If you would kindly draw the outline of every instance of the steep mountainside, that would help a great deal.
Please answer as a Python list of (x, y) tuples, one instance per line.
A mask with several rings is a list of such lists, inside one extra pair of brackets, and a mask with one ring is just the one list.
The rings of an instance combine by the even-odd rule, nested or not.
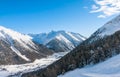
[[(44, 69), (35, 71), (33, 72), (27, 73), (22, 75), (22, 77), (57, 77), (57, 75), (63, 74), (68, 71), (71, 70), (76, 69), (74, 68), (79, 68), (83, 67), (87, 65), (93, 65), (100, 62), (105, 61), (107, 59), (120, 53), (120, 31), (119, 31), (120, 29), (118, 29), (120, 26), (119, 24), (120, 20), (119, 21), (120, 17), (119, 15), (118, 17), (114, 19), (111, 21), (110, 22), (114, 23), (109, 25), (110, 26), (105, 25), (97, 31), (87, 40), (82, 43), (78, 46), (72, 51), (65, 56), (59, 60), (55, 62), (51, 65)], [(104, 30), (100, 30), (103, 28), (105, 27), (105, 29)], [(111, 30), (110, 32), (112, 33), (109, 33), (108, 31)], [(113, 25), (116, 23), (118, 25)], [(114, 26), (117, 27), (117, 28), (112, 27)]]
[(77, 33), (70, 32), (60, 31), (53, 31), (49, 33), (34, 34), (29, 34), (32, 38), (33, 36), (33, 40), (38, 43), (40, 44), (44, 44), (45, 45), (49, 48), (55, 51), (55, 52), (59, 52), (70, 51), (78, 45), (87, 38), (85, 38), (85, 37)]
[(0, 26), (0, 64), (18, 64), (22, 63), (31, 62), (38, 58), (46, 57), (48, 55), (52, 54), (52, 51), (51, 51), (45, 47), (41, 45), (35, 43), (31, 40), (32, 38), (30, 36), (19, 33), (10, 29), (8, 29), (4, 27)]
[(115, 32), (120, 30), (120, 15), (118, 16), (105, 24), (100, 28), (93, 34), (91, 36), (89, 39), (89, 41), (90, 43), (96, 40), (104, 37), (110, 35), (114, 34)]

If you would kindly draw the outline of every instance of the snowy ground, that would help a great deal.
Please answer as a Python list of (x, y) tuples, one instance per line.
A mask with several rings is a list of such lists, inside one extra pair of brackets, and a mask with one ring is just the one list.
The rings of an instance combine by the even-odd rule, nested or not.
[(120, 55), (118, 55), (114, 57), (109, 59), (106, 61), (93, 66), (91, 66), (85, 67), (81, 69), (77, 69), (69, 72), (63, 75), (57, 76), (60, 77), (120, 77)]
[(66, 54), (67, 54), (67, 52), (65, 53), (66, 52), (62, 52), (60, 53), (56, 53), (51, 56), (46, 57), (48, 58), (43, 58), (39, 60), (36, 60), (32, 63), (23, 64), (17, 65), (1, 65), (0, 68), (0, 77), (6, 77), (10, 76), (15, 77), (20, 77), (21, 74), (27, 72), (34, 71), (41, 68), (44, 68), (55, 61), (59, 59)]

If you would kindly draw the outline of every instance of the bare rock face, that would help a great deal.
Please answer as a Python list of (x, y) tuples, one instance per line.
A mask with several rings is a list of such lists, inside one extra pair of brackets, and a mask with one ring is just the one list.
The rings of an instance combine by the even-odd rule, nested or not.
[(35, 59), (39, 59), (47, 56), (52, 54), (54, 52), (50, 50), (44, 46), (39, 44), (34, 43), (31, 38), (30, 36), (19, 33), (10, 29), (8, 29), (4, 27), (0, 26), (0, 65), (3, 64), (20, 64), (29, 62), (33, 62)]

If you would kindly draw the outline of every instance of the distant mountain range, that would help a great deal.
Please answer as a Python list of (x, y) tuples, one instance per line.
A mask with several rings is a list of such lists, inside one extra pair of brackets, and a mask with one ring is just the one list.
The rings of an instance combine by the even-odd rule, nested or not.
[(70, 51), (86, 39), (87, 38), (83, 36), (78, 33), (69, 32), (63, 31), (52, 31), (48, 33), (33, 34), (29, 34), (33, 39), (33, 41), (37, 43), (42, 44), (55, 51), (56, 52), (61, 52)]

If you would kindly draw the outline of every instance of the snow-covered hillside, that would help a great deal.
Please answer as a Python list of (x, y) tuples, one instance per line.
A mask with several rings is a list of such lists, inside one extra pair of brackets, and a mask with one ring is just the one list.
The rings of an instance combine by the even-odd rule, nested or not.
[(23, 34), (17, 32), (10, 29), (8, 29), (2, 26), (0, 26), (0, 39), (6, 42), (7, 44), (8, 42), (11, 46), (9, 47), (11, 48), (13, 52), (15, 52), (18, 56), (27, 61), (30, 61), (26, 56), (21, 54), (19, 50), (17, 50), (14, 46), (14, 40), (15, 40), (22, 46), (30, 50), (32, 48), (28, 47), (30, 46), (35, 48), (35, 46), (31, 39), (31, 37), (27, 35), (23, 35)]
[[(14, 31), (10, 29), (8, 29), (2, 26), (0, 26), (0, 39), (6, 41), (7, 43), (10, 43), (12, 46), (14, 41), (13, 40), (15, 40), (20, 43), (21, 46), (24, 46), (25, 48), (30, 49), (30, 47), (29, 46), (34, 47), (35, 46), (34, 43), (32, 42), (32, 40), (31, 40), (32, 38), (30, 36), (22, 34), (21, 33)], [(29, 46), (28, 45), (29, 45)]]
[(120, 30), (120, 15), (118, 16), (105, 24), (91, 35), (91, 37), (87, 40), (89, 40), (89, 44), (90, 43), (100, 38), (104, 38), (104, 36), (106, 36), (111, 35)]
[(118, 56), (115, 56), (109, 59), (108, 60), (98, 64), (91, 66), (87, 66), (83, 68), (79, 69), (79, 68), (72, 71), (68, 72), (63, 75), (57, 76), (60, 77), (120, 77), (120, 55), (116, 55)]
[[(57, 47), (58, 47), (64, 50), (60, 50), (63, 51), (69, 51), (76, 47), (76, 46), (86, 39), (85, 37), (77, 33), (62, 31), (51, 31), (50, 33), (46, 33), (36, 34), (30, 34), (30, 36), (32, 36), (34, 41), (38, 43), (43, 44), (52, 49), (58, 51), (56, 50), (60, 51), (58, 48), (55, 47), (57, 46), (53, 46), (55, 45), (59, 45)], [(68, 49), (65, 49), (66, 48)]]
[[(2, 26), (0, 26), (0, 46), (1, 46), (0, 50), (1, 54), (0, 52), (0, 58), (2, 58), (4, 59), (0, 59), (0, 63), (1, 62), (0, 64), (10, 64), (23, 63), (30, 62), (38, 58), (40, 58), (46, 55), (47, 54), (41, 53), (40, 54), (41, 50), (43, 53), (43, 48), (45, 52), (45, 47), (42, 48), (42, 46), (39, 46), (32, 41), (32, 37), (28, 36), (29, 35), (22, 34), (13, 30), (6, 28)], [(50, 50), (46, 48), (46, 53), (47, 51), (48, 50)]]

